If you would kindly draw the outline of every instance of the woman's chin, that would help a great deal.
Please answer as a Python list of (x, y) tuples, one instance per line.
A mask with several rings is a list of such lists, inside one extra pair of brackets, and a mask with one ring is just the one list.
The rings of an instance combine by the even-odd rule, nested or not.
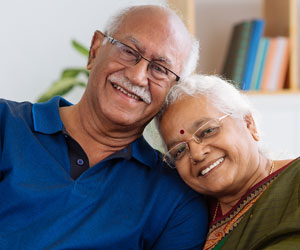
[(203, 185), (199, 186), (201, 185), (189, 184), (187, 183), (192, 189), (201, 194), (216, 197), (220, 197), (224, 195), (228, 194), (229, 190), (231, 190), (232, 184), (220, 184), (211, 185), (204, 187)]

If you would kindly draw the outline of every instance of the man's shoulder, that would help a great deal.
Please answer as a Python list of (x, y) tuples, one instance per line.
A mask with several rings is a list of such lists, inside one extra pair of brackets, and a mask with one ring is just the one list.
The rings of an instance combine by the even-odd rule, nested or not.
[(147, 141), (144, 137), (140, 137), (139, 139), (135, 141), (132, 145), (132, 156), (141, 164), (145, 167), (148, 177), (149, 182), (152, 182), (157, 188), (161, 186), (165, 188), (172, 187), (173, 191), (184, 192), (189, 189), (185, 183), (181, 179), (176, 169), (170, 168), (163, 160), (163, 154), (158, 150), (153, 148)]
[(9, 116), (16, 117), (14, 118), (28, 116), (28, 113), (30, 113), (32, 108), (32, 103), (28, 102), (29, 101), (19, 102), (3, 99), (0, 99), (0, 116), (2, 119)]
[(8, 107), (13, 109), (16, 108), (24, 106), (32, 106), (32, 103), (28, 101), (16, 102), (18, 101), (9, 100), (1, 98), (0, 99), (0, 106), (1, 108)]
[(177, 170), (175, 169), (170, 168), (162, 159), (163, 158), (163, 154), (159, 151), (155, 150), (157, 154), (157, 158), (158, 158), (156, 166), (152, 168), (152, 178), (154, 179), (155, 187), (166, 191), (167, 189), (170, 196), (174, 195), (174, 196), (179, 198), (180, 199), (184, 199), (188, 197), (190, 198), (195, 197), (201, 197), (203, 196), (197, 193), (188, 186), (182, 179), (179, 174)]
[(158, 158), (157, 165), (154, 169), (154, 170), (158, 176), (158, 177), (168, 180), (170, 183), (181, 186), (182, 184), (185, 188), (186, 186), (178, 173), (179, 172), (175, 169), (170, 168), (162, 159), (163, 158), (163, 154), (161, 152), (157, 151)]

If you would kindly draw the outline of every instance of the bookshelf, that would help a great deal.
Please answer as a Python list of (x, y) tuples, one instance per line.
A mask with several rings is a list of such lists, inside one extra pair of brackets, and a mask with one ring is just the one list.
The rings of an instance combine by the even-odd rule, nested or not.
[[(298, 50), (296, 23), (300, 23), (297, 19), (297, 3), (300, 10), (299, 4), (300, 0), (207, 0), (168, 0), (169, 5), (180, 11), (184, 21), (189, 29), (196, 38), (200, 40), (201, 51), (198, 72), (206, 74), (222, 74), (222, 70), (225, 60), (232, 30), (233, 25), (244, 20), (263, 18), (266, 22), (264, 36), (272, 37), (279, 36), (286, 36), (290, 38), (290, 54), (288, 71), (288, 78), (285, 82), (285, 89), (273, 91), (253, 91), (258, 94), (279, 94), (299, 93), (300, 83), (298, 72), (298, 53), (294, 53)], [(248, 92), (252, 95), (252, 90)]]
[[(271, 152), (276, 152), (271, 158), (293, 158), (300, 155), (300, 86), (300, 81), (297, 75), (298, 55), (300, 59), (300, 53), (296, 39), (297, 34), (296, 23), (300, 24), (300, 20), (297, 20), (297, 9), (300, 11), (300, 0), (186, 0), (169, 0), (170, 6), (176, 8), (182, 13), (183, 19), (192, 33), (200, 42), (200, 59), (198, 73), (211, 74), (220, 74), (222, 69), (229, 44), (232, 28), (234, 24), (244, 20), (258, 18), (264, 18), (269, 24), (266, 25), (265, 35), (274, 36), (282, 35), (292, 37), (291, 51), (293, 51), (290, 63), (294, 65), (294, 68), (289, 67), (290, 84), (290, 88), (272, 92), (266, 91), (245, 91), (248, 96), (255, 109), (259, 111), (261, 118), (261, 122), (260, 126), (263, 132), (262, 138)], [(274, 11), (273, 6), (266, 8), (266, 4), (271, 2), (276, 4), (282, 4), (285, 6), (277, 7)], [(292, 8), (296, 3), (298, 8)], [(190, 6), (185, 5), (182, 3), (186, 3)], [(186, 23), (188, 19), (190, 23)]]

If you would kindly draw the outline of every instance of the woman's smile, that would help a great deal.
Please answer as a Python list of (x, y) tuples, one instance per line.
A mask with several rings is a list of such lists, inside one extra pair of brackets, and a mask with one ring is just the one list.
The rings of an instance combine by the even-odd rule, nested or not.
[(199, 171), (198, 176), (206, 176), (207, 174), (218, 166), (219, 166), (223, 165), (221, 164), (225, 159), (225, 157), (221, 157), (221, 158), (215, 161), (207, 167), (204, 169)]

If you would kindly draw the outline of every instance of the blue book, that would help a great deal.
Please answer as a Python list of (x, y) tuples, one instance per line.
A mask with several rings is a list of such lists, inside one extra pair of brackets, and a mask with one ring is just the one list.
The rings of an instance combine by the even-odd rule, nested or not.
[(265, 67), (265, 65), (266, 57), (269, 45), (270, 39), (268, 38), (266, 38), (264, 39), (263, 52), (261, 60), (258, 74), (257, 79), (255, 85), (255, 90), (259, 90), (261, 86), (261, 81), (263, 73), (263, 71)]
[(258, 75), (260, 64), (262, 56), (264, 40), (264, 38), (261, 38), (259, 44), (257, 54), (255, 61), (254, 67), (251, 79), (251, 82), (249, 90), (254, 90), (255, 88), (256, 83)]
[(261, 19), (258, 19), (253, 21), (253, 26), (250, 40), (248, 48), (245, 66), (243, 74), (243, 77), (241, 89), (245, 90), (249, 90), (250, 88), (251, 80), (255, 62), (256, 57), (260, 39), (262, 37), (264, 30), (265, 25), (265, 21)]
[(265, 54), (268, 43), (269, 38), (263, 37), (260, 40), (256, 58), (254, 68), (252, 75), (251, 81), (250, 90), (256, 90), (256, 86), (259, 85), (262, 73), (262, 70), (264, 66)]

